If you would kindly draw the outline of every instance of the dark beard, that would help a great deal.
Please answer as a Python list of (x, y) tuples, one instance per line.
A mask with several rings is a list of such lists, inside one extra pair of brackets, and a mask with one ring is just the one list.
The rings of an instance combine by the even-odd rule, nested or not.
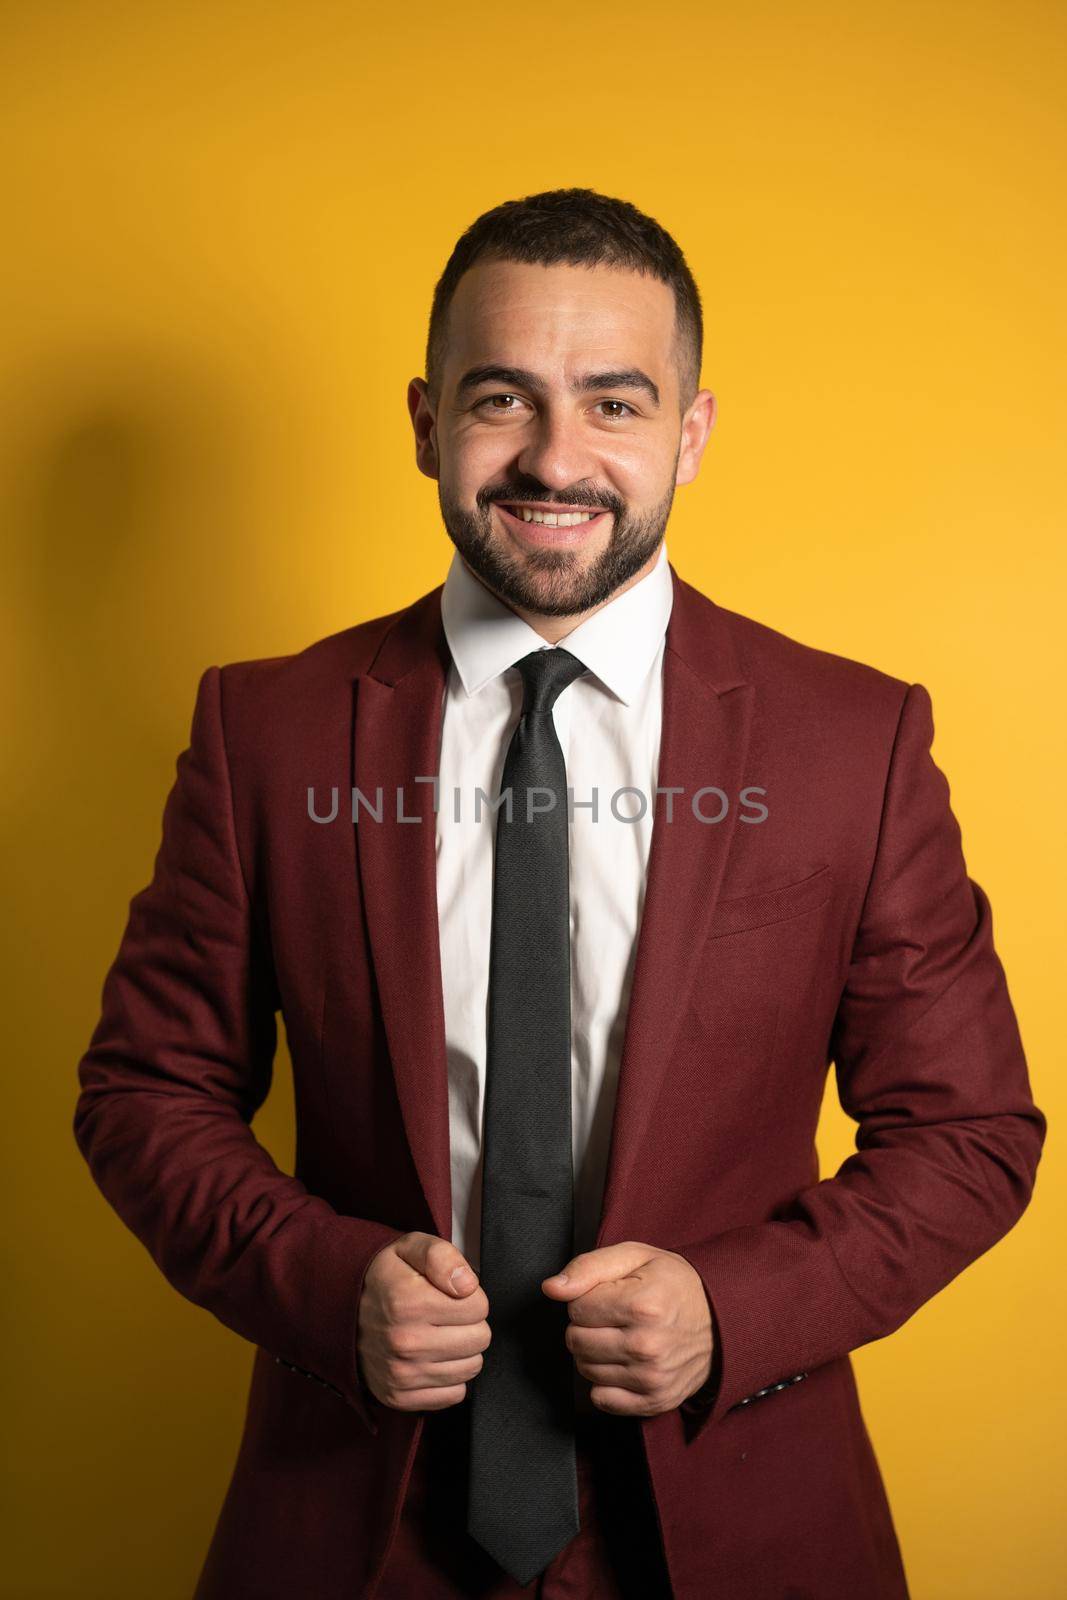
[[(615, 513), (609, 545), (585, 572), (579, 568), (580, 552), (568, 550), (532, 550), (523, 557), (513, 556), (492, 538), (491, 507), (495, 501), (531, 499), (552, 500), (538, 486), (493, 490), (490, 497), (478, 495), (478, 511), (473, 514), (445, 499), (439, 485), (439, 506), (448, 535), (466, 563), (481, 581), (510, 607), (545, 616), (570, 616), (585, 612), (606, 602), (649, 561), (663, 539), (673, 501), (674, 484), (657, 507), (643, 518), (629, 518), (606, 496), (595, 501)], [(559, 495), (558, 504), (582, 505), (583, 497)]]

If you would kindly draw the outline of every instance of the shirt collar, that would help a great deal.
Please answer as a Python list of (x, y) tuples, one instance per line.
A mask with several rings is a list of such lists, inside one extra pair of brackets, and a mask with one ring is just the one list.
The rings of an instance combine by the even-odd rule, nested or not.
[[(645, 577), (595, 612), (558, 643), (574, 655), (619, 699), (630, 704), (653, 664), (665, 635), (673, 600), (673, 586), (664, 539), (655, 566)], [(531, 651), (545, 647), (547, 641), (476, 579), (456, 549), (441, 594), (441, 614), (448, 645), (466, 695), (471, 696)]]

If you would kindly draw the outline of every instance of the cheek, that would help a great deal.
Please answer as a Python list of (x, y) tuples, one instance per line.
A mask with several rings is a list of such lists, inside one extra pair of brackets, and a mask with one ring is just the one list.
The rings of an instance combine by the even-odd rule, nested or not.
[(665, 449), (662, 441), (632, 436), (617, 439), (601, 453), (601, 470), (606, 481), (611, 482), (628, 502), (635, 506), (651, 505), (659, 502), (673, 476), (674, 455)]
[(504, 435), (511, 430), (480, 429), (458, 434), (446, 445), (444, 463), (450, 480), (465, 500), (470, 501), (480, 489), (505, 477), (513, 460), (517, 446), (514, 436), (510, 441)]

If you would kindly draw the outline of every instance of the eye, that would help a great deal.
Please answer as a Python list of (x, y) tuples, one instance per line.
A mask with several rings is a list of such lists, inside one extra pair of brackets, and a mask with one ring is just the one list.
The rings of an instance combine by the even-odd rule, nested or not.
[(519, 400), (514, 394), (495, 394), (487, 396), (475, 404), (475, 409), (489, 408), (499, 410), (500, 414), (508, 414), (516, 408), (511, 406), (497, 408), (493, 406), (493, 402), (501, 400)]
[[(518, 396), (510, 393), (500, 393), (487, 396), (475, 403), (474, 410), (488, 409), (502, 415), (513, 414), (523, 402)], [(633, 408), (626, 403), (613, 399), (599, 401), (597, 405), (618, 408), (613, 412), (605, 415), (604, 420), (611, 422), (621, 421), (636, 414)], [(515, 404), (497, 405), (496, 402), (515, 402)]]

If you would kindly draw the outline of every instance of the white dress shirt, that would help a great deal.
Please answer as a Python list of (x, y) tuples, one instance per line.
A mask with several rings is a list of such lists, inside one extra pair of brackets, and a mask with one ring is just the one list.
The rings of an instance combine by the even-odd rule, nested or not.
[[(652, 829), (661, 732), (663, 651), (673, 592), (665, 542), (653, 570), (558, 641), (589, 669), (559, 695), (552, 714), (575, 803), (569, 829), (570, 867), (572, 1134), (575, 1186), (575, 1253), (592, 1247), (598, 1226)], [(480, 1268), (481, 1143), (486, 1067), (487, 1007), (497, 798), (507, 749), (521, 713), (523, 688), (515, 663), (533, 650), (553, 647), (479, 582), (455, 551), (442, 593), (442, 620), (452, 659), (444, 694), (436, 824), (437, 888), (449, 1087), (453, 1240), (476, 1270)], [(483, 791), (479, 819), (475, 815), (476, 789)], [(597, 820), (589, 807), (596, 790)]]

